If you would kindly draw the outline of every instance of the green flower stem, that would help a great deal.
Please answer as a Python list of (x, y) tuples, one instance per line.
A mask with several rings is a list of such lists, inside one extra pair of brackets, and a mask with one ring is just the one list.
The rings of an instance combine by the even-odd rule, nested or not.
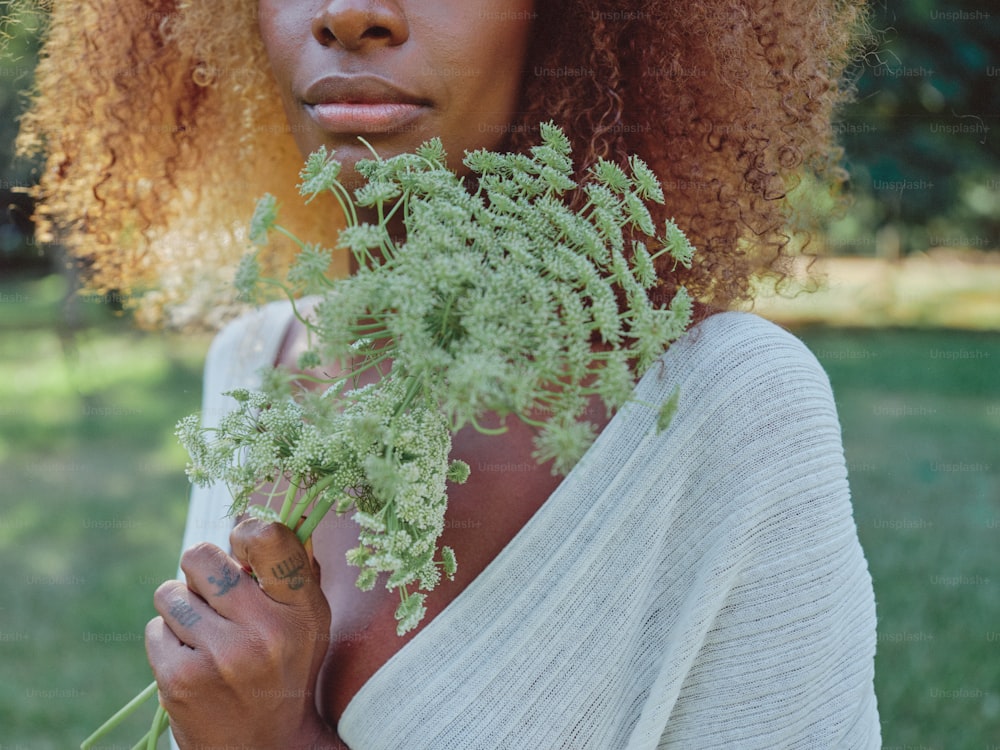
[(305, 373), (297, 372), (294, 375), (294, 380), (296, 383), (301, 382), (306, 382), (324, 385), (328, 388), (347, 381), (347, 378), (342, 378), (335, 380), (321, 376), (316, 376)]
[(395, 411), (395, 415), (400, 415), (406, 412), (421, 389), (421, 378), (410, 376), (408, 380), (407, 390), (403, 399)]
[[(283, 285), (282, 287), (291, 304), (293, 314), (298, 321), (302, 324), (306, 331), (308, 344), (312, 346), (312, 338), (314, 334), (312, 322), (307, 319), (300, 311), (299, 299), (295, 297), (292, 291)], [(327, 287), (332, 286), (328, 282)]]
[(517, 414), (516, 416), (525, 424), (529, 426), (541, 429), (547, 427), (547, 424), (543, 421), (538, 420), (531, 418), (524, 414)]
[[(384, 201), (379, 200), (376, 205), (379, 226), (386, 227), (402, 201), (397, 201), (387, 216), (384, 212)], [(394, 257), (395, 246), (389, 241), (383, 240), (380, 246), (383, 261), (388, 260)]]
[(164, 719), (166, 716), (166, 712), (161, 705), (158, 705), (150, 730), (147, 736), (147, 741), (145, 750), (156, 750), (158, 739), (164, 728)]
[[(297, 531), (298, 538), (304, 543), (310, 537), (321, 520), (326, 515), (333, 505), (333, 498), (317, 503)], [(333, 482), (324, 480), (320, 484), (325, 484), (324, 490)], [(327, 478), (329, 481), (333, 478)]]
[(296, 482), (291, 481), (285, 495), (281, 509), (279, 513), (279, 518), (283, 519), (287, 518), (288, 514), (291, 512), (295, 497), (299, 488)]
[(372, 368), (392, 358), (394, 353), (391, 348), (383, 354), (373, 359), (366, 359), (360, 367), (351, 370), (348, 377), (354, 378)]
[(100, 739), (112, 731), (119, 725), (139, 707), (149, 699), (155, 696), (157, 691), (157, 683), (154, 681), (114, 714), (81, 744), (81, 750), (89, 750)]
[(382, 517), (387, 529), (391, 533), (399, 529), (399, 521), (395, 511), (394, 503), (386, 503), (381, 512)]
[(509, 429), (505, 426), (494, 428), (485, 427), (479, 424), (475, 417), (471, 417), (471, 423), (474, 429), (478, 432), (485, 435), (499, 435), (506, 434)]
[[(399, 248), (388, 236), (382, 243), (381, 248), (383, 264), (388, 264), (395, 260), (399, 252)], [(405, 217), (408, 204), (408, 196), (404, 194), (402, 198), (398, 199), (393, 207), (382, 221), (384, 226), (388, 226), (388, 224), (400, 209), (402, 209)]]
[[(333, 498), (316, 504), (309, 515), (299, 526), (299, 522), (307, 507), (325, 490), (332, 486), (335, 476), (327, 476), (312, 486), (300, 502), (296, 504), (290, 515), (286, 519), (283, 507), (282, 520), (285, 524), (294, 529), (298, 526), (297, 535), (304, 544), (310, 537), (322, 519), (333, 506)], [(416, 378), (410, 378), (406, 394), (394, 413), (401, 414), (409, 408), (413, 400), (419, 393), (421, 389), (420, 381)], [(395, 518), (392, 514), (388, 522), (390, 526), (395, 526)], [(382, 511), (391, 510), (388, 505)], [(391, 451), (391, 446), (386, 448)]]
[[(329, 190), (334, 196), (340, 206), (349, 226), (357, 226), (359, 222), (353, 198), (350, 193), (339, 181), (335, 181)], [(307, 202), (312, 201), (311, 197)]]
[(152, 748), (155, 750), (159, 739), (169, 727), (169, 716), (166, 711), (161, 708), (154, 717), (151, 727), (130, 750), (148, 750)]
[(442, 341), (448, 341), (445, 337), (447, 333), (447, 327), (453, 305), (458, 301), (458, 294), (453, 294), (449, 296), (446, 305), (441, 316), (441, 325), (439, 333), (440, 339)]
[[(397, 200), (396, 201), (393, 206), (385, 217), (385, 223), (387, 224), (394, 216), (399, 210), (403, 209), (405, 202), (405, 196)], [(396, 249), (394, 245), (392, 249)]]
[(284, 284), (276, 280), (267, 278), (262, 278), (259, 283), (265, 285), (280, 288), (290, 299), (292, 294), (289, 290)]
[(291, 231), (280, 225), (275, 224), (272, 228), (276, 231), (292, 240), (299, 248), (301, 250), (306, 248), (306, 244), (292, 233)]
[(355, 250), (351, 251), (359, 268), (372, 267), (379, 265), (375, 257), (367, 247), (363, 251)]
[(159, 732), (161, 735), (169, 729), (169, 717), (168, 713), (164, 709), (161, 719), (159, 730)]
[[(325, 490), (331, 486), (337, 477), (331, 475), (324, 478), (310, 487), (303, 500), (298, 503), (289, 519), (285, 523), (291, 528), (295, 529), (307, 507)], [(332, 502), (328, 503), (324, 502), (316, 505), (296, 532), (300, 540), (304, 543), (310, 536), (316, 527), (332, 506)]]
[(137, 743), (132, 746), (131, 750), (145, 750), (150, 735), (152, 730), (148, 730)]
[[(363, 337), (370, 335), (370, 332), (379, 330), (386, 331), (385, 315), (377, 318), (373, 316), (373, 322), (363, 324), (359, 322), (351, 326), (351, 333)], [(382, 338), (388, 338), (388, 334), (386, 336)]]
[[(281, 522), (293, 529), (294, 529), (309, 505), (313, 497), (310, 491), (307, 491), (298, 502), (293, 505), (287, 517), (281, 518)], [(292, 484), (299, 488), (297, 481)]]

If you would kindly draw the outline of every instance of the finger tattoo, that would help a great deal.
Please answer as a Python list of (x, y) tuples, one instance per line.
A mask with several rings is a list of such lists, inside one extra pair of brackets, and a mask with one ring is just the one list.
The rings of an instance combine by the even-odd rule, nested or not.
[(169, 614), (183, 627), (190, 627), (202, 618), (187, 601), (178, 600), (170, 607)]
[(221, 570), (219, 576), (209, 576), (207, 580), (219, 588), (214, 595), (220, 597), (226, 594), (240, 582), (241, 578), (238, 572), (228, 565), (224, 565)]
[(305, 583), (305, 578), (301, 573), (306, 564), (306, 559), (304, 555), (298, 555), (294, 557), (288, 558), (271, 569), (272, 574), (276, 579), (286, 581), (289, 589), (294, 590), (300, 589)]

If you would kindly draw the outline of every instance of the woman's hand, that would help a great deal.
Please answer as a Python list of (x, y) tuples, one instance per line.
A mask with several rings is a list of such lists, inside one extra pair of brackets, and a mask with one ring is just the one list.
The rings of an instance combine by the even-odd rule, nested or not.
[(186, 551), (180, 563), (188, 582), (168, 581), (158, 588), (153, 599), (160, 616), (151, 620), (146, 629), (147, 653), (159, 686), (161, 703), (170, 715), (171, 728), (180, 747), (236, 747), (275, 750), (344, 748), (320, 717), (315, 704), (314, 687), (328, 647), (330, 616), (328, 604), (320, 587), (318, 567), (289, 528), (252, 519), (239, 523), (230, 536), (233, 557), (212, 544), (201, 544)]

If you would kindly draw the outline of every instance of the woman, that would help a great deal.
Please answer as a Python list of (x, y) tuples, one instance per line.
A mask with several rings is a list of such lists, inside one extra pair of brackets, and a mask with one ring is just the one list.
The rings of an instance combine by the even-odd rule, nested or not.
[[(453, 453), (473, 466), (473, 479), (451, 493), (444, 539), (462, 563), (455, 581), (433, 592), (422, 627), (402, 639), (394, 634), (392, 595), (357, 592), (343, 553), (357, 540), (353, 524), (329, 517), (315, 534), (315, 565), (289, 530), (248, 520), (234, 529), (228, 553), (219, 540), (187, 549), (181, 560), (187, 583), (167, 582), (155, 594), (159, 616), (147, 628), (147, 648), (179, 747), (328, 748), (431, 748), (878, 747), (880, 731), (871, 680), (875, 629), (871, 584), (853, 523), (835, 408), (823, 370), (794, 337), (748, 314), (720, 312), (747, 297), (752, 272), (779, 271), (789, 242), (787, 192), (804, 171), (836, 177), (829, 121), (858, 8), (846, 2), (534, 3), (529, 0), (261, 0), (254, 9), (212, 1), (181, 11), (113, 11), (130, 35), (116, 59), (133, 61), (94, 84), (57, 69), (53, 50), (119, 43), (87, 17), (55, 19), (28, 132), (49, 137), (48, 215), (72, 229), (99, 285), (168, 277), (146, 313), (182, 317), (179, 288), (143, 250), (156, 241), (177, 249), (178, 279), (226, 265), (223, 257), (198, 262), (207, 245), (222, 247), (231, 216), (217, 196), (267, 172), (267, 190), (290, 170), (289, 135), (302, 155), (322, 144), (335, 147), (347, 170), (363, 155), (361, 134), (385, 157), (439, 134), (453, 158), (469, 148), (529, 145), (539, 120), (554, 119), (572, 138), (578, 164), (637, 152), (658, 170), (668, 194), (667, 208), (700, 250), (691, 270), (660, 268), (664, 299), (682, 282), (698, 297), (698, 325), (636, 386), (638, 399), (656, 404), (678, 387), (683, 396), (670, 430), (653, 438), (648, 410), (623, 410), (607, 423), (587, 457), (561, 484), (533, 462), (527, 428), (497, 438), (462, 432)], [(282, 308), (271, 307), (229, 325), (212, 349), (205, 379), (209, 419), (225, 384), (247, 383), (257, 364), (294, 362), (298, 333)], [(89, 93), (73, 101), (97, 128), (83, 133), (52, 128), (57, 92), (69, 80)], [(186, 539), (192, 543), (224, 506), (218, 495), (196, 496)], [(141, 98), (153, 115), (148, 133), (135, 134)], [(286, 126), (275, 125), (274, 102), (282, 103)], [(103, 208), (85, 207), (84, 187)]]

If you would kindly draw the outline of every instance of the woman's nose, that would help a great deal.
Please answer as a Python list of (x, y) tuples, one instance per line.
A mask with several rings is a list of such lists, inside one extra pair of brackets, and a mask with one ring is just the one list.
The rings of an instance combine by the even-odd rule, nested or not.
[(395, 0), (328, 0), (313, 20), (312, 29), (314, 37), (325, 46), (337, 44), (350, 51), (362, 51), (367, 48), (382, 46), (395, 46), (407, 41), (409, 30), (404, 12)]

